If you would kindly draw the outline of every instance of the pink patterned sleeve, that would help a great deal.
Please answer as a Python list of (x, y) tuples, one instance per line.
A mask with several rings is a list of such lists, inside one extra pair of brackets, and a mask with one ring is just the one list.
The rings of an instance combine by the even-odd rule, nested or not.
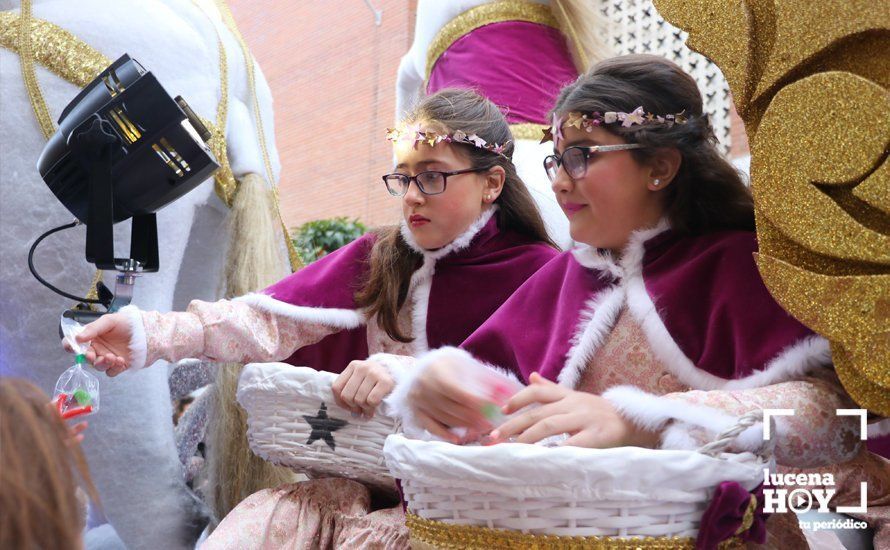
[[(669, 394), (664, 397), (696, 405), (718, 409), (734, 416), (740, 416), (749, 411), (768, 408), (779, 409), (795, 409), (795, 415), (774, 417), (776, 421), (776, 460), (781, 466), (814, 467), (847, 461), (857, 454), (861, 445), (859, 420), (858, 416), (838, 416), (835, 409), (857, 408), (844, 391), (833, 370), (826, 369), (822, 372), (805, 378), (752, 389), (736, 390), (689, 391)], [(707, 436), (702, 430), (693, 430), (690, 434), (702, 444)]]
[(142, 312), (146, 344), (146, 366), (162, 358), (172, 363), (188, 357), (217, 362), (260, 362), (279, 361), (285, 359), (301, 347), (315, 343), (324, 337), (341, 329), (334, 327), (292, 318), (258, 309), (244, 302), (224, 300), (210, 303), (196, 300), (191, 302), (186, 312), (159, 313), (155, 312)]

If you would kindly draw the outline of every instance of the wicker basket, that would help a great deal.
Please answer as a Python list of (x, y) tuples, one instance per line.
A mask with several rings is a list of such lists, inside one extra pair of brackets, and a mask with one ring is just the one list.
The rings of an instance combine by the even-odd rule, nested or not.
[(694, 451), (659, 450), (636, 448), (590, 449), (574, 447), (548, 447), (508, 443), (491, 446), (459, 446), (437, 441), (419, 441), (396, 435), (388, 437), (384, 451), (391, 473), (401, 481), (404, 497), (408, 504), (408, 522), (414, 548), (520, 548), (532, 545), (538, 548), (590, 547), (603, 548), (647, 547), (660, 548), (693, 548), (701, 517), (710, 502), (714, 488), (723, 481), (735, 481), (750, 491), (763, 482), (763, 470), (771, 464), (768, 458), (750, 453), (733, 454), (722, 452), (732, 439), (721, 435), (720, 444)]
[(280, 363), (246, 364), (239, 381), (237, 400), (247, 413), (248, 441), (254, 453), (266, 460), (314, 477), (340, 477), (352, 479), (386, 490), (395, 491), (394, 481), (385, 464), (383, 448), (386, 437), (401, 430), (398, 421), (378, 411), (372, 419), (353, 418), (350, 411), (337, 405), (332, 396), (331, 385), (338, 375)]

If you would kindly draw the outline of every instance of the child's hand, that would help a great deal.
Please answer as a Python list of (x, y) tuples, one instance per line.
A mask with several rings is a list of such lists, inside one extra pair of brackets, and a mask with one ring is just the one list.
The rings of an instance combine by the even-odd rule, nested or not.
[[(84, 439), (83, 432), (87, 429), (88, 425), (87, 421), (82, 421), (71, 425), (67, 425), (69, 432), (69, 437), (65, 442), (68, 448), (81, 443)], [(54, 401), (47, 404), (47, 407), (54, 412), (52, 413), (59, 414), (60, 408), (56, 401)]]
[(382, 401), (394, 388), (395, 382), (388, 370), (383, 366), (377, 363), (369, 361), (352, 361), (332, 384), (332, 391), (336, 401), (339, 405), (357, 414), (362, 414), (367, 418), (371, 418)]
[(87, 429), (88, 425), (87, 421), (82, 421), (70, 426), (69, 430), (71, 435), (66, 444), (70, 447), (81, 443), (84, 439), (83, 432)]
[[(107, 375), (112, 377), (119, 374), (128, 368), (131, 360), (129, 346), (132, 334), (129, 322), (125, 316), (119, 313), (105, 314), (95, 321), (87, 325), (76, 337), (77, 342), (81, 343), (90, 342), (90, 346), (85, 353), (86, 358), (97, 370), (106, 371)], [(71, 352), (70, 346), (63, 342), (65, 349)]]
[(509, 420), (491, 433), (493, 439), (502, 440), (516, 435), (516, 442), (534, 443), (548, 437), (566, 433), (571, 435), (563, 444), (595, 448), (604, 448), (624, 446), (655, 447), (659, 435), (637, 427), (620, 415), (609, 401), (592, 393), (575, 391), (547, 380), (534, 372), (530, 378), (531, 385), (513, 396), (504, 408), (505, 414), (510, 414), (536, 402), (542, 405)]
[(420, 426), (444, 440), (459, 443), (461, 439), (449, 430), (453, 427), (462, 427), (470, 429), (469, 433), (475, 435), (488, 432), (492, 427), (481, 412), (486, 402), (461, 388), (460, 380), (455, 380), (454, 373), (459, 371), (453, 363), (457, 359), (449, 358), (441, 358), (428, 366), (415, 381), (408, 396), (408, 402)]

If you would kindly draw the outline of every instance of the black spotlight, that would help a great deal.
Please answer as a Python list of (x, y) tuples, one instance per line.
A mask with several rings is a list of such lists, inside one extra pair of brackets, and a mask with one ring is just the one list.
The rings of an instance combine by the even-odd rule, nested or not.
[[(78, 220), (45, 233), (33, 244), (28, 263), (35, 277), (54, 291), (82, 302), (99, 302), (110, 309), (112, 294), (106, 289), (100, 289), (100, 300), (86, 300), (60, 291), (41, 278), (33, 268), (33, 254), (38, 242), (54, 232), (83, 223), (87, 226), (86, 259), (100, 269), (120, 271), (131, 279), (130, 289), (121, 289), (125, 295), (132, 291), (132, 276), (139, 272), (153, 272), (159, 269), (156, 211), (190, 191), (211, 176), (219, 165), (206, 145), (211, 135), (182, 97), (172, 98), (153, 75), (125, 54), (105, 70), (75, 97), (63, 111), (58, 122), (59, 128), (45, 146), (38, 161), (39, 173), (57, 198)], [(130, 257), (115, 258), (113, 241), (113, 225), (132, 218)]]

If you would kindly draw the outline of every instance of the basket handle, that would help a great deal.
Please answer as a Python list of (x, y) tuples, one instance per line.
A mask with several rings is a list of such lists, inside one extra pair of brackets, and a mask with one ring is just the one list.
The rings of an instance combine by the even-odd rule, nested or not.
[[(697, 452), (710, 456), (715, 457), (721, 453), (726, 451), (739, 435), (753, 425), (763, 422), (763, 410), (754, 410), (740, 417), (735, 425), (723, 431), (712, 441), (700, 447)], [(772, 456), (775, 443), (774, 441), (765, 441), (763, 446), (756, 453), (765, 460), (769, 460)], [(775, 433), (775, 420), (773, 416), (769, 418), (771, 433)]]

